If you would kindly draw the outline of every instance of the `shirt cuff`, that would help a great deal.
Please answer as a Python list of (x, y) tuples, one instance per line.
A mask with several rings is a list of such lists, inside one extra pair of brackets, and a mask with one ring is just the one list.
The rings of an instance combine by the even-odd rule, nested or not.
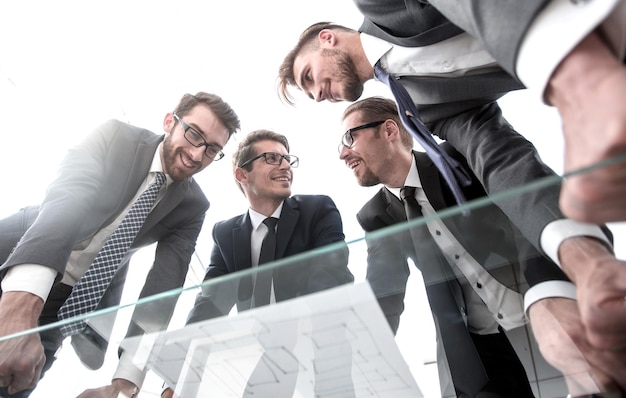
[(536, 302), (546, 298), (556, 298), (554, 297), (566, 298), (576, 300), (576, 287), (572, 282), (555, 280), (556, 281), (549, 281), (540, 283), (530, 288), (524, 296), (524, 313), (528, 314), (529, 307)]
[(10, 268), (2, 280), (1, 286), (3, 292), (14, 291), (23, 291), (31, 293), (42, 298), (44, 302), (46, 301), (57, 275), (57, 271), (49, 267), (36, 264), (20, 264)]
[(561, 243), (568, 238), (584, 236), (596, 238), (605, 243), (611, 249), (612, 245), (600, 227), (594, 224), (584, 223), (569, 219), (561, 219), (549, 223), (542, 231), (540, 239), (541, 247), (547, 256), (560, 267), (562, 268), (558, 254), (558, 250)]
[(557, 66), (571, 51), (576, 45), (597, 27), (602, 24), (602, 30), (614, 50), (619, 49), (616, 53), (618, 57), (622, 54), (625, 42), (624, 33), (624, 27), (626, 23), (624, 16), (624, 2), (619, 0), (573, 1), (569, 0), (552, 0), (537, 16), (530, 26), (520, 46), (516, 63), (516, 74), (526, 87), (535, 92), (544, 103), (544, 93), (549, 80)]
[(147, 370), (137, 367), (134, 363), (134, 355), (124, 350), (121, 355), (119, 360), (117, 369), (114, 374), (113, 379), (120, 378), (131, 382), (141, 389), (147, 373)]

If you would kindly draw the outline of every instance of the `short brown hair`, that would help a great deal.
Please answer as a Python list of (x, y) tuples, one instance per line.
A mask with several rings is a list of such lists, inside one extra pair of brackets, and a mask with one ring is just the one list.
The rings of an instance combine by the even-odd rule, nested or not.
[(294, 105), (295, 99), (288, 89), (289, 86), (297, 86), (293, 70), (295, 61), (303, 50), (314, 50), (320, 47), (316, 39), (321, 31), (325, 29), (349, 31), (355, 31), (347, 27), (329, 22), (318, 22), (305, 29), (301, 34), (295, 47), (287, 54), (279, 68), (278, 79), (278, 94), (282, 101), (290, 105)]
[(394, 120), (399, 127), (401, 141), (404, 147), (410, 150), (413, 148), (413, 138), (409, 132), (407, 131), (399, 117), (396, 103), (392, 100), (384, 97), (377, 96), (364, 99), (353, 103), (345, 109), (342, 116), (342, 120), (344, 120), (351, 114), (358, 112), (364, 119), (364, 123), (375, 122), (373, 121), (390, 119)]
[(220, 97), (214, 94), (203, 92), (199, 92), (195, 95), (189, 94), (185, 94), (181, 99), (173, 112), (180, 117), (187, 115), (196, 105), (203, 104), (209, 107), (218, 119), (227, 129), (230, 138), (234, 133), (240, 129), (240, 120), (232, 108)]
[[(268, 140), (277, 142), (281, 144), (286, 148), (287, 152), (290, 150), (288, 140), (284, 135), (272, 131), (270, 130), (260, 129), (251, 132), (247, 135), (244, 138), (239, 144), (237, 149), (233, 156), (232, 162), (233, 172), (239, 167), (247, 161), (258, 155), (254, 147), (255, 143)], [(254, 165), (249, 164), (243, 167), (245, 170), (250, 171)], [(237, 180), (235, 180), (240, 190), (244, 191)]]

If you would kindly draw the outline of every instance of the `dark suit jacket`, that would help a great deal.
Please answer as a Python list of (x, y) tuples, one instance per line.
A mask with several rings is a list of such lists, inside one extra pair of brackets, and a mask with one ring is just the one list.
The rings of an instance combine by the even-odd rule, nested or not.
[[(491, 274), (507, 287), (523, 292), (527, 283), (531, 286), (546, 280), (568, 280), (558, 266), (537, 252), (531, 244), (521, 236), (519, 231), (497, 207), (491, 205), (473, 209), (468, 216), (446, 217), (442, 220), (467, 251), (480, 263), (486, 266)], [(429, 257), (431, 253), (415, 253), (415, 245), (407, 229), (406, 233), (393, 233), (377, 236), (368, 240), (368, 265), (367, 278), (394, 332), (397, 330), (400, 315), (403, 310), (403, 302), (406, 284), (409, 273), (407, 258), (411, 258), (421, 270), (429, 265), (424, 262), (433, 261)], [(364, 230), (369, 232), (407, 221), (403, 206), (397, 197), (383, 187), (357, 214), (358, 221)], [(437, 212), (455, 205), (454, 198), (448, 187), (435, 166), (425, 153), (414, 151), (418, 171), (423, 188), (429, 201)], [(463, 190), (469, 200), (483, 198), (486, 194), (474, 176), (474, 183)], [(465, 163), (463, 157), (446, 143), (440, 146), (458, 161)], [(424, 275), (424, 279), (428, 282), (428, 276)], [(521, 275), (522, 270), (525, 278)]]
[[(449, 78), (418, 76), (403, 76), (398, 79), (409, 93), (420, 112), (420, 117), (435, 135), (448, 142), (466, 158), (469, 168), (478, 178), (490, 196), (543, 179), (552, 181), (541, 190), (536, 188), (510, 198), (499, 198), (496, 203), (529, 241), (541, 251), (540, 238), (543, 230), (550, 222), (564, 218), (559, 207), (560, 178), (542, 162), (534, 146), (517, 132), (503, 117), (496, 100), (510, 91), (524, 87), (512, 74), (509, 66), (486, 74), (472, 74)], [(471, 1), (460, 4), (445, 1), (354, 0), (365, 18), (360, 30), (394, 44), (409, 47), (416, 47), (434, 44), (463, 32), (460, 26), (479, 39), (500, 64), (513, 64), (519, 44), (531, 20), (544, 4), (545, 0), (533, 0), (529, 3), (500, 2), (495, 6), (490, 2)], [(498, 19), (489, 13), (496, 7), (503, 17)], [(450, 20), (449, 15), (454, 15), (454, 25)], [(493, 42), (494, 46), (489, 46), (487, 42)]]
[[(23, 231), (13, 231), (9, 237), (3, 233), (0, 258), (4, 263), (0, 269), (4, 275), (7, 269), (16, 265), (28, 263), (38, 264), (55, 269), (58, 273), (57, 282), (62, 277), (71, 251), (81, 247), (81, 243), (93, 237), (99, 230), (113, 221), (132, 199), (147, 175), (156, 150), (164, 136), (111, 119), (102, 125), (82, 143), (70, 151), (61, 164), (57, 178), (49, 187), (43, 203), (38, 207), (27, 208), (20, 212), (25, 224)], [(162, 199), (150, 213), (131, 246), (131, 252), (126, 257), (98, 308), (115, 305), (119, 302), (131, 253), (142, 247), (157, 242), (156, 254), (140, 296), (145, 297), (183, 286), (197, 237), (201, 229), (209, 202), (193, 178), (169, 185)], [(163, 330), (169, 322), (176, 302), (172, 300), (160, 301), (158, 305), (137, 307), (128, 335)], [(47, 317), (46, 322), (55, 321), (57, 308), (46, 306), (42, 315)], [(13, 252), (4, 260), (13, 246)]]
[[(274, 269), (273, 274), (276, 301), (281, 301), (320, 291), (354, 281), (353, 276), (347, 268), (348, 258), (348, 250), (345, 244), (341, 217), (332, 199), (323, 195), (295, 195), (285, 200), (277, 227), (277, 237), (276, 260), (315, 251), (304, 256), (295, 257)], [(236, 272), (247, 270), (251, 267), (251, 256), (250, 252), (252, 227), (248, 212), (244, 214), (218, 223), (213, 228), (214, 247), (212, 251), (211, 260), (204, 279), (205, 282)], [(228, 283), (219, 280), (214, 283), (205, 283), (188, 318), (188, 323), (199, 321), (227, 314), (236, 302), (240, 310), (245, 310), (252, 292), (249, 275), (243, 274), (241, 278)], [(313, 251), (334, 243), (332, 250)]]

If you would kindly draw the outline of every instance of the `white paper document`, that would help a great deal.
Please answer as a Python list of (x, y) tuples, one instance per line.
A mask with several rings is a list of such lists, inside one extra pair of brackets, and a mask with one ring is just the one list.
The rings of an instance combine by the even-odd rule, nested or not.
[(335, 398), (388, 397), (398, 398), (423, 396), (396, 344), (392, 333), (368, 284), (360, 283), (336, 288), (229, 316), (191, 324), (179, 330), (131, 338), (121, 342), (122, 348), (135, 355), (136, 366), (152, 369), (181, 397), (314, 397)]

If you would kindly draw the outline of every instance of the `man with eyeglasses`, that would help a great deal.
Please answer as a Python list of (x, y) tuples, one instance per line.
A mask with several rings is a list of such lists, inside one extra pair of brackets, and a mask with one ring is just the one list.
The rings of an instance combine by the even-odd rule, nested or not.
[[(123, 249), (113, 279), (104, 284), (105, 292), (96, 295), (97, 308), (88, 309), (85, 313), (117, 305), (120, 299), (131, 255), (141, 248), (156, 242), (155, 256), (140, 298), (182, 287), (209, 202), (192, 176), (223, 157), (222, 149), (241, 125), (232, 108), (215, 94), (200, 92), (194, 95), (185, 93), (173, 112), (165, 114), (162, 135), (115, 120), (104, 123), (68, 154), (60, 166), (57, 179), (49, 185), (45, 199), (39, 206), (25, 208), (0, 222), (0, 255), (2, 278), (2, 296), (0, 300), (0, 336), (5, 336), (57, 321), (60, 311), (75, 286), (95, 268), (99, 254), (118, 233), (145, 192), (151, 191), (151, 202), (141, 202), (147, 213), (139, 230), (125, 239), (130, 248)], [(0, 343), (0, 397), (27, 397), (46, 370), (50, 368), (65, 337), (59, 327), (36, 334), (31, 334)], [(101, 367), (112, 325), (113, 321), (108, 325), (90, 326), (72, 335), (72, 346), (85, 365), (93, 369)], [(159, 300), (156, 306), (140, 306), (133, 314), (128, 336), (158, 331), (167, 327), (176, 303), (174, 299), (169, 301)], [(123, 354), (111, 384), (83, 395), (134, 396), (146, 374)], [(84, 315), (79, 305), (76, 315)]]
[[(233, 172), (236, 183), (248, 200), (250, 207), (244, 214), (216, 223), (213, 230), (214, 245), (204, 281), (259, 266), (262, 261), (262, 242), (269, 228), (264, 221), (272, 218), (276, 219), (274, 224), (276, 245), (274, 260), (282, 259), (329, 245), (344, 242), (344, 236), (341, 216), (332, 199), (324, 195), (290, 195), (294, 168), (298, 166), (299, 158), (289, 154), (289, 144), (286, 137), (269, 130), (257, 130), (248, 134), (240, 144), (233, 158)], [(228, 314), (235, 303), (240, 311), (294, 298), (353, 282), (353, 276), (347, 267), (348, 259), (348, 250), (346, 245), (297, 264), (272, 269), (271, 286), (268, 302), (260, 303), (257, 293), (260, 281), (266, 273), (258, 271), (252, 279), (244, 277), (232, 283), (205, 284), (188, 317), (188, 324)], [(276, 390), (278, 384), (293, 388), (297, 374), (285, 374), (274, 364), (261, 360), (257, 366), (260, 371), (266, 364), (273, 375), (280, 378), (280, 383), (268, 385), (249, 382), (245, 393), (264, 397), (279, 396), (293, 396)], [(169, 388), (162, 396), (173, 397), (173, 391)], [(345, 369), (337, 369), (337, 375)]]
[[(345, 130), (339, 148), (339, 156), (352, 171), (360, 186), (385, 185), (357, 213), (358, 222), (367, 233), (407, 220), (402, 187), (415, 187), (414, 196), (426, 220), (409, 231), (368, 240), (368, 279), (393, 331), (397, 330), (403, 309), (408, 270), (407, 258), (411, 258), (423, 275), (430, 304), (436, 323), (462, 313), (482, 366), (472, 366), (467, 356), (461, 358), (460, 365), (448, 360), (455, 390), (445, 391), (445, 386), (452, 387), (447, 378), (446, 356), (462, 347), (458, 341), (453, 350), (439, 339), (446, 354), (438, 359), (443, 396), (471, 397), (475, 396), (506, 397), (533, 397), (527, 377), (504, 332), (517, 329), (525, 324), (527, 313), (538, 341), (550, 343), (541, 350), (565, 375), (572, 392), (598, 387), (589, 383), (588, 368), (577, 366), (582, 362), (568, 343), (572, 326), (582, 333), (583, 327), (574, 315), (564, 320), (546, 315), (546, 307), (566, 315), (576, 308), (576, 302), (562, 297), (575, 288), (558, 266), (539, 253), (502, 212), (492, 204), (470, 209), (470, 214), (438, 217), (437, 213), (455, 205), (454, 197), (427, 154), (413, 150), (413, 140), (400, 121), (395, 102), (387, 98), (373, 97), (352, 103), (344, 112), (342, 118)], [(434, 288), (437, 281), (433, 275), (433, 264), (441, 264), (452, 272), (451, 283), (461, 288), (462, 294), (455, 308), (438, 305), (442, 298)], [(476, 396), (456, 382), (455, 369), (476, 379), (484, 373), (489, 379)], [(612, 253), (595, 251), (591, 237), (579, 243), (590, 250), (586, 257), (596, 256), (595, 262), (616, 261)], [(483, 198), (487, 195), (475, 175), (472, 184), (463, 191), (470, 200)], [(466, 160), (445, 142), (441, 147), (462, 164)], [(493, 264), (494, 258), (505, 259)], [(607, 241), (611, 233), (605, 230)]]

